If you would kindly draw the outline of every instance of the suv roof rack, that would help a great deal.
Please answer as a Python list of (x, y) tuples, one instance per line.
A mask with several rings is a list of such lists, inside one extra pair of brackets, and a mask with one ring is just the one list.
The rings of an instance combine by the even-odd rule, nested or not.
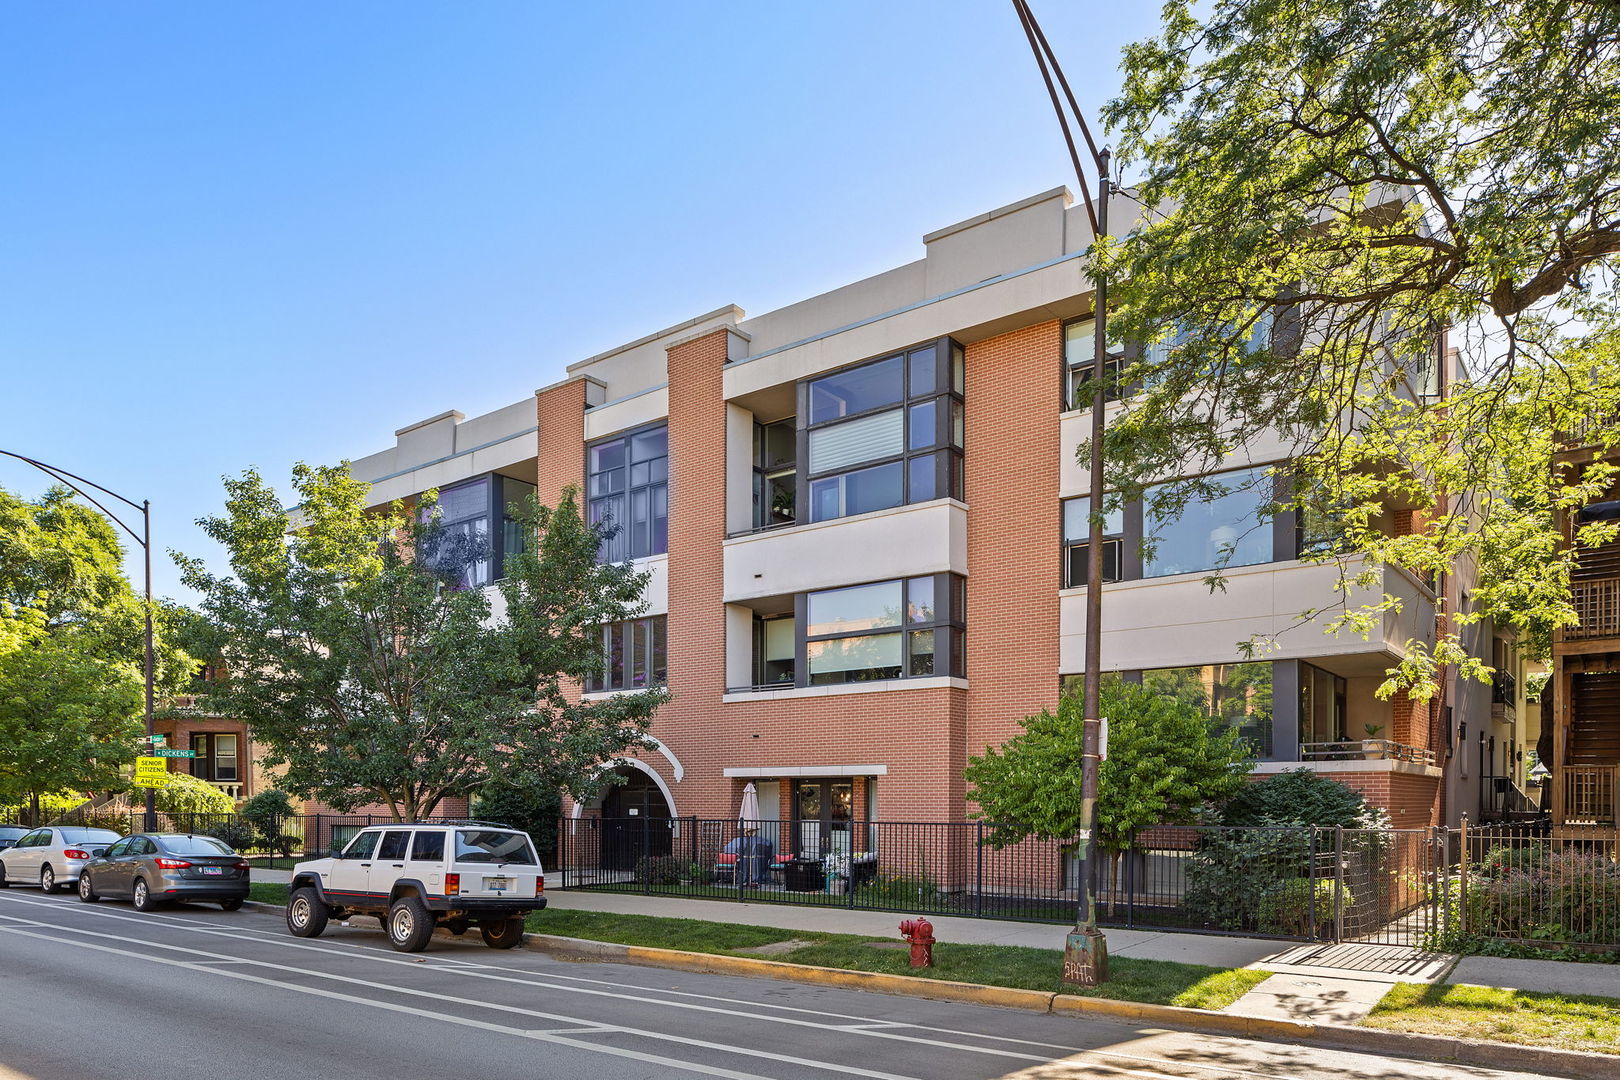
[(367, 826), (367, 828), (381, 828), (391, 826), (410, 825), (433, 826), (479, 826), (509, 829), (514, 827), (506, 823), (484, 820), (465, 818), (442, 818), (438, 819), (390, 823), (385, 822)]

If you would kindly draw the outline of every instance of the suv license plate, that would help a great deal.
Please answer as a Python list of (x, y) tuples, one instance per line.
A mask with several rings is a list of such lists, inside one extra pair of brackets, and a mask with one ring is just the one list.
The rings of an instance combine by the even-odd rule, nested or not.
[(207, 875), (217, 876), (223, 874), (223, 868), (219, 867), (203, 867), (202, 869), (204, 874)]
[(500, 877), (484, 877), (484, 889), (497, 891), (509, 889), (510, 885), (509, 878), (504, 876)]

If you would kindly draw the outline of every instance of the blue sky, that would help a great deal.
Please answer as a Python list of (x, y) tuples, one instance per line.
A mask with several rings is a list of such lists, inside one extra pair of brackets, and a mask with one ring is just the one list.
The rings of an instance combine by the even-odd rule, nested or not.
[[(1073, 179), (1047, 100), (1010, 3), (987, 0), (781, 3), (347, 3), (8, 4), (0, 18), (0, 443), (153, 503), (155, 544), (224, 562), (193, 522), (221, 508), (220, 476), (255, 466), (284, 489), (294, 460), (335, 461), (391, 446), (393, 429), (452, 407), (476, 416), (555, 380), (568, 362), (730, 302), (757, 314), (920, 256), (922, 233)], [(1120, 48), (1155, 31), (1157, 5), (1037, 0), (1035, 7), (1089, 115), (1118, 89)], [(0, 486), (34, 495), (47, 480), (0, 458)], [(157, 592), (186, 598), (168, 557), (155, 559)]]

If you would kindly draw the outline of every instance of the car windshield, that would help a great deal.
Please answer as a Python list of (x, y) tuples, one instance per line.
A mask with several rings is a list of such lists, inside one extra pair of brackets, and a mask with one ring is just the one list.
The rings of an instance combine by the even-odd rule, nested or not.
[(455, 861), (460, 862), (487, 863), (507, 863), (533, 866), (536, 862), (527, 834), (490, 830), (458, 830), (456, 836)]
[(163, 849), (170, 854), (202, 856), (236, 854), (231, 847), (212, 837), (187, 835), (185, 836), (168, 836), (157, 838)]
[(121, 834), (110, 830), (90, 828), (63, 828), (59, 830), (63, 841), (80, 842), (111, 843), (121, 838)]

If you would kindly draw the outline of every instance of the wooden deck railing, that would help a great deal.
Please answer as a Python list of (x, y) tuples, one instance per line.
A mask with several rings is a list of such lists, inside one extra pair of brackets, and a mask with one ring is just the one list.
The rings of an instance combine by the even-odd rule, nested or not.
[(1620, 579), (1608, 578), (1592, 581), (1577, 581), (1572, 583), (1571, 600), (1579, 619), (1579, 625), (1564, 628), (1564, 640), (1578, 640), (1620, 636)]
[(1608, 825), (1620, 824), (1620, 803), (1616, 803), (1620, 790), (1620, 766), (1565, 766), (1562, 771), (1562, 804), (1558, 824), (1585, 824)]

